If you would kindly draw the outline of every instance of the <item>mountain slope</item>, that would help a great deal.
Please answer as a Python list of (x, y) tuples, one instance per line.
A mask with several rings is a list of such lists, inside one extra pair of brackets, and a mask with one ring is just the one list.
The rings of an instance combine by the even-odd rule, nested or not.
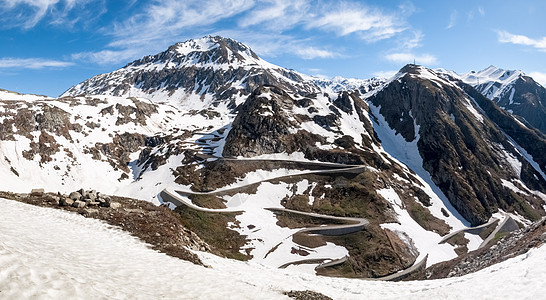
[(527, 76), (521, 71), (505, 70), (491, 66), (481, 71), (477, 72), (473, 71), (462, 75), (461, 78), (464, 82), (470, 84), (484, 96), (494, 101), (503, 109), (517, 116), (521, 117), (523, 122), (527, 123), (538, 129), (546, 134), (546, 89), (536, 82), (531, 77)]
[[(543, 213), (542, 206), (544, 199), (530, 194), (515, 193), (507, 187), (513, 182), (544, 191), (546, 183), (539, 170), (535, 170), (516, 148), (487, 116), (481, 113), (471, 97), (456, 82), (441, 76), (441, 74), (418, 66), (408, 65), (399, 72), (398, 78), (367, 99), (374, 105), (380, 107), (379, 112), (393, 129), (400, 133), (409, 144), (417, 139), (417, 146), (424, 168), (458, 211), (473, 224), (483, 223), (499, 208), (506, 210), (514, 209), (527, 217), (536, 218), (535, 209)], [(545, 140), (539, 140), (537, 145), (546, 146)], [(406, 161), (411, 165), (416, 161)]]
[(144, 97), (156, 102), (166, 101), (176, 105), (192, 109), (201, 109), (222, 104), (233, 108), (243, 102), (245, 98), (259, 86), (265, 84), (278, 86), (290, 92), (309, 93), (320, 91), (314, 84), (305, 80), (297, 72), (279, 67), (262, 60), (248, 47), (234, 40), (217, 36), (213, 37), (208, 36), (195, 40), (191, 40), (173, 45), (163, 52), (134, 61), (122, 68), (113, 72), (96, 76), (81, 83), (67, 90), (62, 96), (74, 96), (82, 94), (91, 95), (108, 95), (128, 97)]

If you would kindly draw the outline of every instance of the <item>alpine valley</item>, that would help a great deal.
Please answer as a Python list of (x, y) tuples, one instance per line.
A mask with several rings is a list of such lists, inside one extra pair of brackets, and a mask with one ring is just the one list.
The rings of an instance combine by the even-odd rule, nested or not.
[[(264, 61), (245, 45), (228, 38), (209, 36), (172, 45), (166, 51), (139, 59), (118, 70), (96, 76), (74, 86), (56, 98), (0, 90), (0, 189), (23, 198), (32, 188), (43, 188), (55, 203), (63, 204), (77, 189), (85, 205), (69, 208), (81, 214), (96, 202), (87, 190), (168, 205), (191, 242), (201, 250), (232, 259), (245, 260), (274, 268), (286, 268), (325, 276), (391, 279), (423, 279), (460, 275), (460, 262), (477, 253), (490, 255), (489, 265), (499, 261), (490, 257), (509, 257), (506, 253), (492, 254), (509, 231), (520, 235), (511, 253), (518, 253), (542, 227), (535, 223), (546, 215), (546, 89), (524, 73), (490, 67), (482, 71), (463, 74), (408, 63), (392, 78), (326, 80), (309, 76)], [(121, 201), (122, 209), (133, 210)], [(486, 262), (472, 270), (488, 266)]]

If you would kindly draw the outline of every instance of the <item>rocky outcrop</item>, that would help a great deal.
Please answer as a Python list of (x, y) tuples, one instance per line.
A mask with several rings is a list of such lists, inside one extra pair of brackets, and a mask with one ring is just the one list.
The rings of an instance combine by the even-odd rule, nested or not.
[(485, 247), (462, 256), (454, 260), (434, 265), (428, 268), (426, 272), (426, 279), (435, 279), (449, 277), (457, 277), (476, 272), (490, 266), (523, 254), (536, 247), (539, 247), (546, 243), (546, 220), (544, 219), (536, 222), (527, 227), (521, 228), (510, 233), (506, 232), (501, 232), (497, 233), (493, 240)]
[(94, 190), (88, 190), (80, 189), (80, 190), (71, 192), (68, 195), (59, 193), (57, 195), (53, 196), (53, 200), (57, 202), (61, 206), (71, 206), (75, 208), (98, 207), (102, 207), (116, 209), (120, 208), (121, 204), (112, 200), (112, 198)]
[(323, 137), (304, 131), (298, 130), (299, 125), (291, 116), (291, 111), (294, 105), (294, 100), (283, 90), (277, 87), (271, 86), (263, 86), (256, 89), (244, 104), (240, 106), (238, 115), (234, 120), (230, 131), (227, 137), (223, 151), (223, 155), (227, 157), (235, 157), (239, 156), (248, 157), (274, 153), (292, 153), (296, 151), (303, 151), (308, 148), (313, 146), (318, 142), (323, 141)]
[[(514, 178), (525, 178), (530, 185), (546, 192), (546, 182), (538, 172), (534, 170), (507, 139), (497, 126), (488, 119), (478, 116), (472, 112), (478, 110), (465, 92), (455, 85), (438, 77), (433, 80), (419, 74), (423, 72), (433, 72), (414, 65), (408, 65), (400, 71), (406, 74), (390, 84), (369, 99), (375, 106), (380, 106), (380, 111), (391, 127), (398, 132), (410, 143), (419, 136), (417, 145), (423, 161), (423, 166), (431, 175), (433, 180), (442, 190), (456, 209), (468, 220), (475, 225), (483, 223), (499, 208), (510, 211), (514, 210), (527, 217), (533, 219), (544, 213), (541, 198), (529, 194), (515, 193), (503, 185), (502, 180), (509, 181)], [(506, 157), (515, 157), (522, 166), (520, 172), (507, 162)], [(546, 143), (537, 139), (534, 147), (546, 147)], [(487, 105), (496, 106), (493, 102), (476, 93), (481, 97), (480, 101), (489, 101)], [(416, 125), (420, 129), (416, 133)]]
[[(508, 86), (504, 87), (499, 81), (492, 84), (489, 82), (483, 82), (474, 86), (483, 96), (495, 95), (490, 98), (499, 105), (498, 106), (516, 116), (520, 117), (521, 121), (529, 124), (533, 127), (539, 129), (542, 133), (546, 134), (546, 89), (536, 82), (532, 78), (521, 73), (516, 79), (511, 82)], [(515, 71), (505, 71), (503, 75), (505, 77), (511, 76)], [(502, 88), (500, 92), (495, 91)]]

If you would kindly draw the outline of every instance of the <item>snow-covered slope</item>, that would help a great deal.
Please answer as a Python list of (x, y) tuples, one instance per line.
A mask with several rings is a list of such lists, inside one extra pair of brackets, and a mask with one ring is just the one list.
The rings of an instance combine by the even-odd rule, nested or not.
[(0, 89), (0, 99), (4, 100), (19, 101), (30, 101), (39, 100), (50, 99), (50, 97), (38, 95), (26, 94), (22, 94), (15, 92), (4, 90), (5, 89)]
[(492, 65), (487, 68), (478, 72), (472, 71), (464, 74), (460, 76), (461, 80), (476, 87), (489, 99), (501, 98), (508, 93), (512, 93), (512, 86), (517, 79), (525, 75), (524, 73), (518, 70), (506, 70), (494, 67)]
[(243, 102), (250, 93), (258, 86), (264, 84), (280, 86), (293, 92), (300, 92), (311, 93), (320, 91), (314, 84), (303, 79), (301, 74), (272, 64), (260, 58), (249, 48), (243, 44), (228, 38), (207, 36), (202, 38), (172, 45), (164, 52), (137, 60), (114, 72), (99, 75), (85, 81), (67, 90), (62, 96), (73, 96), (82, 94), (91, 95), (109, 95), (129, 97), (144, 97), (156, 102), (167, 102), (190, 109), (201, 109), (222, 104), (229, 105), (233, 108)]
[(177, 299), (182, 298), (203, 299), (220, 298), (253, 299), (257, 297), (271, 299), (287, 299), (282, 293), (291, 290), (314, 290), (336, 299), (430, 299), (503, 298), (536, 299), (541, 298), (545, 291), (546, 250), (544, 246), (473, 274), (461, 277), (430, 281), (418, 281), (397, 283), (323, 277), (272, 268), (259, 265), (228, 260), (202, 253), (203, 260), (213, 268), (205, 268), (155, 252), (146, 245), (125, 233), (96, 220), (61, 211), (36, 207), (8, 200), (0, 199), (0, 288), (3, 298), (11, 299), (32, 298), (48, 299), (71, 298), (86, 299), (109, 298), (154, 298)]
[(155, 104), (146, 99), (126, 98), (107, 96), (85, 97), (68, 97), (56, 99), (40, 99), (30, 96), (31, 101), (22, 96), (24, 100), (0, 100), (0, 173), (3, 180), (0, 189), (18, 192), (27, 192), (34, 187), (43, 187), (48, 191), (68, 192), (82, 188), (101, 190), (107, 193), (127, 196), (156, 202), (155, 197), (163, 188), (173, 186), (174, 178), (169, 168), (178, 166), (183, 158), (182, 149), (199, 149), (194, 140), (201, 136), (199, 132), (206, 131), (210, 126), (220, 128), (229, 123), (230, 119), (225, 113), (210, 119), (205, 112), (189, 112), (164, 104)]
[(460, 76), (460, 79), (471, 85), (486, 97), (496, 102), (500, 107), (514, 115), (520, 117), (522, 121), (540, 130), (544, 133), (546, 132), (546, 89), (536, 82), (530, 77), (518, 70), (505, 70), (491, 66), (483, 70), (476, 72), (472, 71)]

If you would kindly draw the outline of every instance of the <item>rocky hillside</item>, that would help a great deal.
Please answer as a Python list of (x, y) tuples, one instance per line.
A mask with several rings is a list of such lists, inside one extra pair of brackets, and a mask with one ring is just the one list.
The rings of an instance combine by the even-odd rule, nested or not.
[[(467, 220), (476, 225), (486, 222), (499, 208), (505, 210), (515, 209), (519, 213), (533, 219), (544, 213), (542, 207), (543, 199), (533, 194), (516, 192), (524, 186), (544, 191), (546, 183), (541, 173), (546, 169), (543, 163), (536, 170), (532, 165), (535, 161), (542, 162), (543, 151), (539, 156), (533, 155), (534, 161), (529, 162), (518, 149), (519, 145), (509, 140), (502, 130), (502, 124), (495, 124), (487, 113), (483, 114), (479, 112), (482, 108), (476, 104), (487, 100), (476, 101), (457, 82), (444, 78), (439, 73), (417, 66), (409, 65), (401, 70), (399, 77), (387, 86), (370, 97), (369, 101), (380, 108), (379, 113), (386, 119), (387, 123), (409, 143), (415, 141), (421, 158), (423, 168), (431, 175), (432, 179), (454, 206)], [(546, 140), (541, 139), (521, 143), (525, 149), (532, 149), (531, 143), (546, 145)], [(512, 125), (523, 131), (528, 129), (512, 120)], [(488, 105), (495, 106), (492, 102), (481, 104), (485, 109)], [(507, 188), (513, 186), (517, 189)]]
[(461, 76), (462, 80), (471, 85), (483, 95), (488, 98), (494, 101), (503, 109), (519, 117), (522, 122), (527, 123), (546, 134), (546, 89), (531, 78), (520, 71), (510, 70), (504, 70), (491, 66), (481, 71), (477, 72), (472, 71)]
[(380, 277), (391, 275), (416, 264), (429, 266), (478, 248), (484, 238), (473, 234), (465, 235), (454, 243), (440, 243), (447, 234), (486, 222), (504, 212), (523, 224), (544, 215), (546, 144), (543, 134), (522, 122), (455, 76), (413, 65), (406, 66), (391, 79), (321, 81), (265, 62), (242, 43), (219, 37), (207, 37), (174, 45), (164, 52), (135, 61), (116, 71), (94, 77), (69, 89), (62, 98), (54, 99), (0, 92), (0, 170), (5, 190), (26, 192), (30, 186), (67, 193), (81, 187), (161, 203), (168, 200), (179, 205), (174, 211), (180, 215), (184, 227), (194, 232), (218, 254), (277, 267), (295, 268), (331, 276)]

